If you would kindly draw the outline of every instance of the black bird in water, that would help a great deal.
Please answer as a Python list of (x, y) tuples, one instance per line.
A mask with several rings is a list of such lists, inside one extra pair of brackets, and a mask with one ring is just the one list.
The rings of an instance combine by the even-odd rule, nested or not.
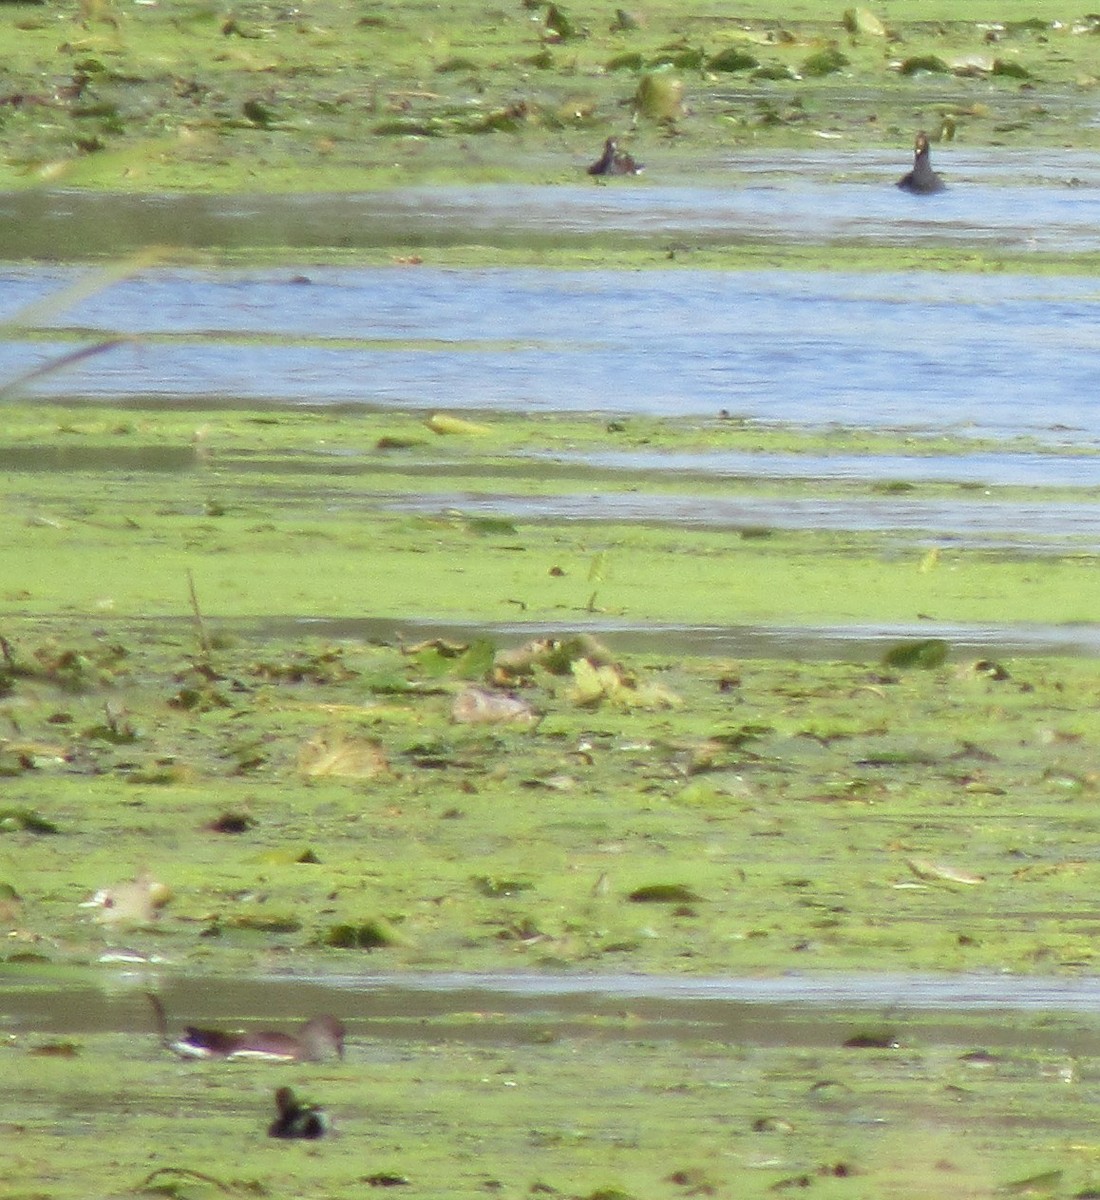
[(607, 138), (601, 157), (587, 168), (587, 173), (592, 176), (625, 175), (638, 175), (644, 170), (644, 165), (636, 162), (629, 153), (619, 150), (617, 142), (614, 138)]
[(329, 1121), (324, 1110), (314, 1105), (298, 1101), (290, 1087), (281, 1087), (275, 1092), (276, 1117), (268, 1127), (268, 1136), (281, 1139), (303, 1139), (314, 1140), (322, 1137), (330, 1130)]
[(901, 178), (897, 183), (897, 187), (914, 194), (932, 194), (945, 190), (945, 185), (940, 176), (931, 168), (929, 140), (926, 133), (922, 131), (917, 134), (915, 142), (915, 155), (913, 169)]

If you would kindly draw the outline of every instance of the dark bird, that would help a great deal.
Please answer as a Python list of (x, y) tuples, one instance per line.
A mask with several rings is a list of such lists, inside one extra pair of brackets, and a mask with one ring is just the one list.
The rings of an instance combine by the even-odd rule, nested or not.
[(164, 1046), (183, 1058), (234, 1060), (247, 1059), (276, 1062), (319, 1061), (331, 1053), (343, 1060), (345, 1033), (344, 1025), (333, 1016), (326, 1014), (315, 1017), (303, 1024), (296, 1035), (267, 1029), (251, 1033), (234, 1033), (188, 1026), (180, 1038), (172, 1038), (168, 1031), (166, 1016), (159, 995), (148, 993), (160, 1037)]
[(913, 169), (901, 178), (897, 183), (897, 187), (914, 194), (932, 194), (945, 190), (945, 185), (940, 176), (931, 168), (929, 140), (926, 133), (922, 131), (917, 134), (915, 142), (915, 155)]
[(268, 1128), (268, 1137), (284, 1139), (319, 1139), (329, 1131), (330, 1126), (326, 1112), (317, 1106), (298, 1101), (289, 1087), (280, 1087), (275, 1094), (277, 1115)]
[(619, 150), (617, 142), (614, 138), (607, 138), (603, 152), (599, 159), (587, 168), (587, 173), (592, 176), (625, 175), (638, 175), (644, 170), (644, 165), (636, 162), (629, 153)]

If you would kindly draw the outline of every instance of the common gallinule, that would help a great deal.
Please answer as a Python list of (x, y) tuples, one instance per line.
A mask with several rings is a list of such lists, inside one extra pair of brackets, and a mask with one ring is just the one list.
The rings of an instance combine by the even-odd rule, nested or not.
[(277, 1115), (268, 1128), (268, 1137), (285, 1139), (317, 1139), (325, 1135), (330, 1127), (326, 1112), (318, 1106), (298, 1101), (290, 1087), (280, 1087), (275, 1094)]
[(273, 1030), (234, 1033), (188, 1026), (180, 1038), (172, 1038), (168, 1033), (166, 1016), (159, 995), (148, 993), (161, 1039), (165, 1047), (184, 1058), (235, 1060), (248, 1059), (274, 1062), (319, 1061), (332, 1053), (343, 1060), (345, 1032), (342, 1022), (328, 1014), (319, 1015), (304, 1023), (295, 1035)]
[(587, 173), (592, 176), (627, 175), (638, 175), (644, 170), (644, 165), (636, 162), (630, 154), (619, 149), (616, 139), (608, 138), (605, 143), (603, 152), (598, 160), (587, 168)]
[(926, 133), (922, 131), (917, 134), (915, 142), (915, 155), (913, 169), (897, 181), (897, 187), (914, 194), (931, 194), (945, 190), (945, 185), (940, 176), (931, 168), (929, 140)]

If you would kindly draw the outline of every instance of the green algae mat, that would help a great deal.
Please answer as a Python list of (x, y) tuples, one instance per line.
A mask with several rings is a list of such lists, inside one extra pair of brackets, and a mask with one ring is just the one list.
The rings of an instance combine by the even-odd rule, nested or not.
[[(209, 984), (214, 1024), (285, 1024), (310, 1015), (218, 1009), (220, 979), (461, 971), (692, 977), (930, 970), (1074, 976), (1095, 971), (1098, 673), (1091, 660), (958, 651), (947, 628), (1094, 623), (1096, 554), (1068, 535), (1039, 550), (1022, 537), (930, 551), (922, 534), (515, 517), (511, 502), (611, 491), (661, 502), (680, 482), (576, 465), (596, 449), (897, 453), (897, 437), (714, 423), (439, 417), (335, 413), (187, 413), (19, 405), (2, 409), (0, 576), (0, 907), (6, 932), (0, 991), (41, 988), (43, 1017), (24, 1029), (5, 1012), (2, 1197), (560, 1196), (599, 1200), (719, 1196), (1097, 1196), (1095, 1023), (1057, 1011), (939, 1020), (892, 1009), (794, 1024), (721, 1028), (637, 1006), (519, 1020), (492, 1008), (355, 1019), (343, 1064), (178, 1063), (159, 1042), (143, 993), (185, 978)], [(902, 171), (918, 127), (940, 143), (1010, 149), (1096, 147), (1097, 16), (1012, 1), (960, 15), (957, 5), (896, 3), (887, 11), (802, 4), (727, 12), (690, 4), (136, 4), (0, 4), (0, 187), (149, 192), (358, 190), (422, 184), (573, 183), (612, 134), (666, 176), (711, 171), (740, 150), (845, 150), (896, 150)], [(673, 628), (897, 625), (917, 631), (867, 661), (818, 662), (682, 652)], [(275, 1088), (288, 1085), (332, 1114), (333, 1135), (301, 1144), (267, 1138)], [(50, 1032), (50, 996), (93, 987), (120, 1013), (106, 1029)], [(989, 503), (1095, 504), (1095, 489), (983, 488)], [(857, 265), (894, 270), (920, 261), (909, 250), (865, 248)], [(818, 268), (818, 249), (778, 247), (743, 256)], [(785, 483), (724, 480), (721, 496), (782, 497)], [(921, 497), (974, 500), (962, 484), (885, 484)], [(813, 494), (863, 503), (877, 485), (821, 481)], [(951, 250), (938, 266), (1005, 266), (994, 251)], [(905, 445), (906, 453), (966, 454), (976, 440)], [(636, 266), (637, 255), (583, 252), (577, 261)], [(623, 650), (613, 628), (632, 628), (644, 650)], [(454, 247), (449, 261), (484, 262), (478, 247)], [(1055, 269), (1096, 269), (1061, 256)]]
[[(0, 604), (6, 869), (15, 958), (86, 963), (120, 942), (193, 969), (250, 971), (274, 957), (306, 970), (539, 968), (711, 973), (765, 969), (1058, 969), (1092, 962), (1090, 919), (1098, 679), (1092, 661), (1023, 659), (955, 653), (942, 629), (1088, 623), (1095, 556), (1073, 544), (928, 547), (922, 530), (843, 532), (554, 518), (554, 501), (608, 487), (661, 500), (673, 485), (654, 476), (546, 469), (546, 455), (616, 437), (670, 450), (722, 439), (808, 450), (822, 434), (652, 421), (606, 423), (582, 418), (415, 419), (392, 414), (169, 414), (7, 407), (3, 435), (14, 456), (4, 479), (6, 573)], [(665, 649), (662, 628), (815, 625), (909, 627), (915, 634), (873, 662), (832, 663), (699, 657)], [(537, 521), (471, 512), (477, 498), (539, 497)], [(647, 652), (620, 654), (597, 631), (637, 629)], [(981, 503), (1010, 505), (1030, 489), (984, 489)], [(852, 499), (875, 495), (875, 483), (822, 484)], [(741, 479), (739, 494), (775, 496), (776, 481)], [(84, 910), (81, 903), (113, 887), (126, 899)], [(1064, 489), (1059, 504), (1090, 504), (1090, 489)], [(311, 633), (310, 620), (347, 624), (345, 635)], [(462, 625), (466, 635), (434, 636), (432, 622)], [(851, 435), (870, 454), (892, 440)], [(910, 485), (945, 495), (955, 484)]]
[(906, 160), (916, 128), (970, 145), (1095, 147), (1100, 136), (1094, 121), (1097, 16), (1040, 1), (972, 6), (902, 2), (884, 11), (809, 3), (718, 11), (715, 6), (659, 0), (629, 9), (604, 1), (567, 5), (534, 0), (504, 4), (381, 2), (353, 6), (325, 0), (296, 4), (173, 2), (132, 5), (100, 0), (58, 5), (32, 2), (0, 4), (0, 41), (6, 52), (0, 87), (0, 188), (54, 185), (149, 191), (179, 190), (312, 191), (401, 185), (409, 182), (568, 181), (596, 156), (606, 135), (629, 134), (640, 157), (657, 155), (674, 173), (722, 151), (766, 147), (890, 147)]
[[(204, 979), (212, 1025), (293, 1023), (306, 1016), (218, 1007), (222, 979), (438, 972), (771, 977), (784, 972), (1090, 972), (1095, 959), (1097, 670), (1091, 660), (961, 654), (934, 633), (945, 621), (1085, 621), (1092, 556), (1074, 547), (927, 550), (920, 536), (515, 520), (463, 512), (454, 495), (563, 497), (601, 477), (590, 469), (546, 470), (546, 456), (583, 453), (614, 438), (672, 452), (730, 437), (755, 450), (896, 452), (891, 435), (606, 420), (321, 413), (162, 413), (8, 405), (4, 411), (4, 585), (0, 600), (2, 910), (8, 935), (0, 981), (42, 990), (44, 1015), (68, 988), (102, 991), (123, 1033), (14, 1022), (4, 1058), (13, 1086), (0, 1118), (14, 1145), (1, 1195), (356, 1196), (381, 1187), (426, 1197), (520, 1194), (601, 1198), (765, 1195), (809, 1188), (824, 1196), (1089, 1195), (1098, 1174), (1091, 1135), (1089, 1021), (1042, 1011), (951, 1022), (885, 1008), (805, 1023), (714, 1028), (671, 1005), (517, 1017), (486, 1009), (363, 1019), (345, 995), (332, 1005), (351, 1019), (348, 1061), (315, 1064), (177, 1063), (160, 1043), (143, 992), (166, 987), (174, 1025), (196, 1020), (174, 981)], [(803, 662), (682, 653), (660, 633), (681, 623), (807, 623), (813, 620), (924, 624), (927, 635), (893, 645), (873, 661)], [(331, 1112), (332, 1137), (302, 1144), (268, 1138), (275, 1087), (290, 1085)], [(649, 649), (625, 653), (594, 630), (634, 625)], [(1089, 503), (1090, 491), (1005, 489), (1003, 496)], [(618, 485), (660, 497), (668, 484), (636, 471)], [(739, 481), (739, 489), (774, 494), (776, 481)], [(941, 455), (963, 448), (938, 438), (924, 448)], [(431, 633), (442, 618), (466, 633)]]

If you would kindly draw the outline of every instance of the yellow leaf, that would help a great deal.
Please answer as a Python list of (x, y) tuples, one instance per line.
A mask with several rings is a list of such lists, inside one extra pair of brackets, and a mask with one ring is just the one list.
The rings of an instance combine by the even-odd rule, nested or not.
[(440, 435), (463, 435), (482, 436), (491, 432), (490, 427), (450, 415), (437, 413), (430, 417), (426, 423), (428, 428), (433, 432)]

